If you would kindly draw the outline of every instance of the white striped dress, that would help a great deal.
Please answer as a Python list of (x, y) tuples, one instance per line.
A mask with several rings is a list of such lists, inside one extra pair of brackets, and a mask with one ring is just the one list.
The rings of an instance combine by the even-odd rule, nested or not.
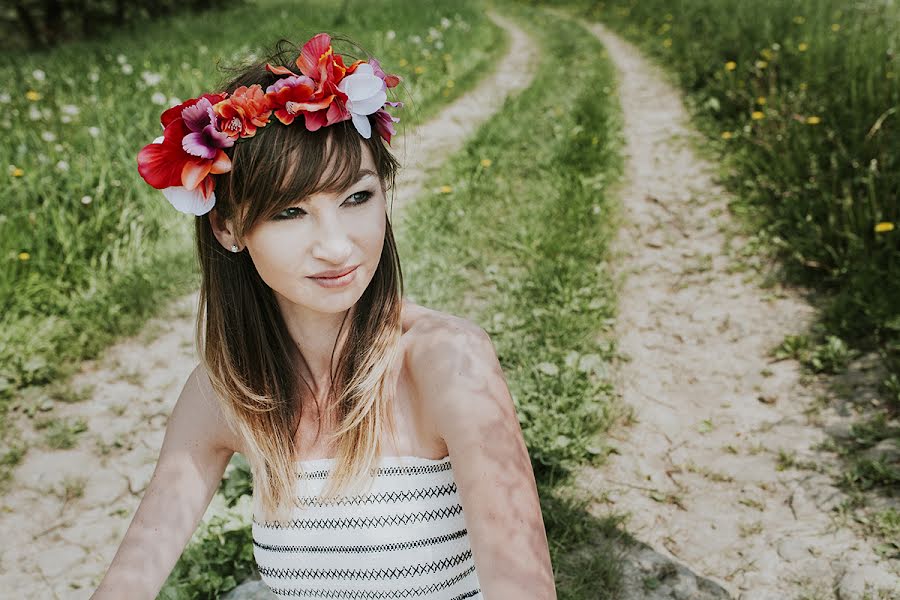
[(329, 458), (301, 461), (307, 477), (298, 477), (298, 493), (305, 508), (295, 508), (290, 520), (277, 522), (260, 522), (254, 517), (252, 528), (254, 555), (262, 580), (280, 598), (341, 599), (384, 599), (401, 598), (439, 600), (483, 600), (450, 458), (435, 459), (407, 456), (382, 456), (370, 492), (329, 503), (319, 502), (315, 496), (322, 491), (334, 459)]

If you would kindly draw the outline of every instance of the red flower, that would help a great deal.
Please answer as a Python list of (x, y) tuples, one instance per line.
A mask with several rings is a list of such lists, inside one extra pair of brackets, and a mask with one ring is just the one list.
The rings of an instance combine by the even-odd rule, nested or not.
[(198, 189), (207, 199), (214, 190), (214, 182), (209, 175), (225, 173), (231, 171), (231, 161), (222, 148), (215, 148), (211, 158), (205, 158), (188, 153), (184, 148), (185, 138), (195, 132), (189, 127), (182, 115), (183, 111), (204, 99), (216, 103), (226, 98), (225, 94), (205, 94), (201, 97), (189, 100), (164, 112), (160, 118), (165, 128), (163, 137), (144, 147), (139, 153), (137, 159), (139, 172), (146, 182), (156, 189), (164, 189), (170, 187), (183, 187), (189, 190)]
[(213, 110), (218, 118), (216, 124), (218, 130), (233, 138), (240, 137), (251, 137), (255, 135), (257, 127), (264, 127), (272, 113), (266, 95), (259, 84), (254, 84), (250, 87), (244, 86), (237, 88), (231, 96), (213, 105)]

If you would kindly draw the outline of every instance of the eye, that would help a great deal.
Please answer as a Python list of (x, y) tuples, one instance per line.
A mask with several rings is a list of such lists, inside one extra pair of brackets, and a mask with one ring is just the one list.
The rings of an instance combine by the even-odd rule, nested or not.
[[(350, 195), (345, 202), (348, 206), (357, 206), (365, 203), (375, 194), (371, 191), (367, 190), (363, 190)], [(286, 220), (301, 217), (307, 213), (301, 207), (290, 207), (276, 214), (272, 220)]]
[[(366, 202), (374, 195), (373, 192), (366, 190), (354, 193), (350, 196), (350, 200), (346, 201), (349, 205), (354, 206), (362, 204)], [(360, 196), (360, 198), (356, 198)]]

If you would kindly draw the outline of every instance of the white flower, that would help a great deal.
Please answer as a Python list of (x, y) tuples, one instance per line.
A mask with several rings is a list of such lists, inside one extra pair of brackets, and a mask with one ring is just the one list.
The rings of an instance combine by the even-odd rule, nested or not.
[(184, 70), (188, 70), (190, 69), (190, 65), (188, 63), (184, 62), (182, 62), (181, 65), (181, 69)]
[(181, 100), (174, 96), (169, 98), (169, 106), (175, 106), (181, 104)]
[(201, 54), (205, 54), (209, 51), (208, 50), (207, 46), (203, 45), (200, 45), (198, 48), (198, 52)]
[(60, 117), (60, 121), (64, 123), (70, 123), (72, 119), (71, 118), (71, 117), (67, 115), (63, 115)]
[(441, 32), (433, 27), (429, 27), (428, 34), (429, 38), (440, 38), (442, 34), (441, 33)]
[(48, 142), (52, 142), (56, 140), (56, 136), (53, 132), (45, 131), (41, 133), (41, 137), (44, 141)]
[(157, 91), (151, 96), (151, 100), (154, 104), (161, 105), (166, 105), (166, 96), (162, 93)]
[(448, 18), (444, 17), (442, 17), (440, 21), (440, 26), (441, 24), (442, 29), (446, 29), (450, 27), (452, 23)]
[(46, 164), (48, 160), (47, 156), (42, 153), (38, 153), (37, 157), (39, 162), (42, 164)]
[(149, 86), (154, 86), (158, 84), (162, 79), (162, 75), (157, 73), (150, 72), (145, 70), (146, 71), (142, 71), (141, 76), (145, 83)]
[(100, 134), (100, 130), (97, 126), (92, 126), (88, 128), (88, 134), (95, 138)]
[(418, 35), (413, 35), (415, 36), (411, 36), (410, 40), (417, 45), (422, 43), (422, 38)]
[(390, 30), (386, 32), (386, 36), (388, 40), (394, 40), (396, 36), (396, 32), (394, 30)]
[(56, 165), (57, 169), (64, 172), (69, 170), (69, 164), (64, 160), (60, 160)]
[(0, 93), (0, 103), (8, 103), (11, 101), (11, 97), (9, 93), (3, 92), (5, 93)]
[(122, 64), (121, 68), (123, 73), (127, 75), (129, 75), (133, 73), (133, 68), (130, 64), (126, 63)]
[(82, 197), (81, 202), (82, 204), (87, 205), (91, 203), (92, 201), (92, 197), (88, 195), (86, 195)]
[(88, 76), (89, 79), (92, 83), (96, 83), (99, 79), (99, 73), (95, 72), (91, 72)]
[(338, 89), (348, 96), (346, 107), (350, 113), (354, 125), (360, 134), (368, 140), (371, 136), (371, 125), (367, 117), (384, 106), (387, 96), (385, 90), (385, 84), (383, 80), (374, 74), (373, 67), (367, 63), (361, 63), (351, 75), (344, 77), (338, 85)]
[(124, 64), (127, 62), (127, 58), (124, 54), (121, 54), (117, 55), (117, 62), (120, 64)]
[(32, 75), (35, 80), (40, 81), (44, 81), (46, 78), (45, 72), (43, 70), (37, 69), (33, 71)]
[(64, 150), (64, 146), (61, 144), (57, 144), (53, 147), (55, 151), (60, 153)]
[(41, 111), (33, 105), (29, 107), (29, 119), (33, 121), (41, 120), (42, 116)]
[(75, 105), (69, 104), (61, 106), (61, 112), (65, 114), (74, 116), (79, 114), (79, 108)]
[(442, 41), (443, 40), (436, 40), (434, 44), (435, 48), (440, 50), (441, 49), (442, 49), (444, 45)]

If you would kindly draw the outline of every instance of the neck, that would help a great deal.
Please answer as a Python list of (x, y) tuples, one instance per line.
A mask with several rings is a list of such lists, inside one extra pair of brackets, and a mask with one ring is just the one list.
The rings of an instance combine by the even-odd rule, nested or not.
[[(289, 333), (297, 349), (306, 361), (305, 368), (301, 359), (298, 369), (309, 384), (315, 397), (319, 398), (331, 388), (332, 352), (336, 362), (348, 337), (353, 308), (337, 313), (324, 313), (310, 310), (305, 307), (299, 307), (279, 297), (279, 305)], [(340, 328), (343, 320), (343, 329)], [(340, 330), (340, 339), (337, 338)]]

